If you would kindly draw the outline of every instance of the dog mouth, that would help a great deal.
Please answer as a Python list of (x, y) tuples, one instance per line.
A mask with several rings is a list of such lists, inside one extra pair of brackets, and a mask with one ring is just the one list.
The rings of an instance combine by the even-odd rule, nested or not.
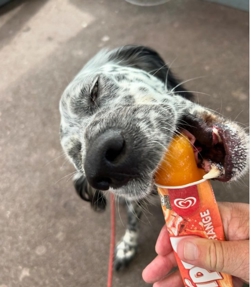
[(197, 166), (205, 170), (206, 174), (203, 178), (210, 179), (216, 179), (223, 182), (227, 182), (243, 171), (243, 162), (246, 162), (246, 147), (243, 143), (238, 130), (225, 124), (214, 123), (208, 125), (201, 120), (199, 120), (191, 117), (187, 119), (183, 119), (183, 123), (180, 127), (178, 131), (186, 136), (190, 141), (193, 147)]

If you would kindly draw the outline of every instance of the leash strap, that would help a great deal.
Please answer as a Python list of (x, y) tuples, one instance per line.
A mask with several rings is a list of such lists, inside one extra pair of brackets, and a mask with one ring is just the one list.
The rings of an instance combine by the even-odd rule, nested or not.
[(108, 270), (107, 283), (107, 287), (112, 287), (113, 271), (114, 252), (115, 248), (115, 201), (114, 194), (110, 193), (110, 246), (109, 255)]

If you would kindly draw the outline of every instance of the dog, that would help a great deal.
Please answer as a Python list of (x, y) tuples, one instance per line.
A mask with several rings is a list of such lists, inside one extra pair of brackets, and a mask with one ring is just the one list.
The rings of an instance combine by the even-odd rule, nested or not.
[(182, 130), (186, 130), (194, 139), (194, 146), (198, 149), (200, 161), (198, 165), (205, 169), (210, 169), (210, 163), (217, 163), (224, 172), (216, 179), (224, 182), (237, 180), (245, 174), (248, 168), (248, 136), (240, 126), (233, 122), (222, 117), (208, 109), (193, 102), (193, 95), (184, 88), (181, 83), (174, 75), (157, 52), (147, 47), (130, 45), (111, 50), (103, 49), (87, 63), (66, 88), (60, 100), (60, 112), (61, 116), (60, 133), (61, 144), (64, 152), (76, 169), (74, 184), (77, 192), (83, 200), (90, 202), (92, 207), (97, 211), (104, 210), (106, 205), (104, 191), (109, 191), (127, 200), (128, 220), (125, 234), (116, 247), (114, 265), (116, 270), (126, 267), (136, 254), (139, 231), (139, 221), (142, 214), (142, 208), (149, 198), (157, 192), (154, 186), (154, 175), (173, 136)]

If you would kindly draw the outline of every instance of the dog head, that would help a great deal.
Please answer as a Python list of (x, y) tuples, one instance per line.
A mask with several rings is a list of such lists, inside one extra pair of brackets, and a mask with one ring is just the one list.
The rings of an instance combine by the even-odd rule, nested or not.
[(109, 190), (120, 196), (132, 199), (138, 199), (143, 198), (150, 194), (153, 188), (154, 174), (174, 134), (182, 129), (187, 131), (193, 138), (193, 143), (199, 152), (199, 160), (198, 164), (207, 169), (212, 161), (224, 167), (224, 172), (218, 179), (222, 181), (227, 181), (236, 179), (243, 175), (247, 169), (248, 147), (248, 138), (244, 131), (236, 124), (220, 117), (203, 107), (191, 102), (192, 95), (186, 91), (173, 75), (159, 55), (151, 49), (139, 46), (126, 46), (112, 51), (103, 50), (87, 63), (66, 89), (60, 101), (61, 125), (60, 133), (62, 146), (66, 154), (77, 170), (79, 175), (85, 176), (85, 192), (87, 201), (94, 190)]

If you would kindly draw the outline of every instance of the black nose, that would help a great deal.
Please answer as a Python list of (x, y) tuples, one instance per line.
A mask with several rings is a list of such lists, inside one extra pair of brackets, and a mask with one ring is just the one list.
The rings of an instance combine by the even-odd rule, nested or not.
[(103, 190), (107, 190), (110, 186), (114, 188), (120, 187), (124, 185), (133, 177), (132, 162), (133, 161), (128, 144), (122, 135), (120, 131), (112, 130), (107, 130), (106, 132), (101, 134), (90, 143), (90, 146), (87, 151), (84, 166), (86, 177), (91, 186), (97, 189)]

